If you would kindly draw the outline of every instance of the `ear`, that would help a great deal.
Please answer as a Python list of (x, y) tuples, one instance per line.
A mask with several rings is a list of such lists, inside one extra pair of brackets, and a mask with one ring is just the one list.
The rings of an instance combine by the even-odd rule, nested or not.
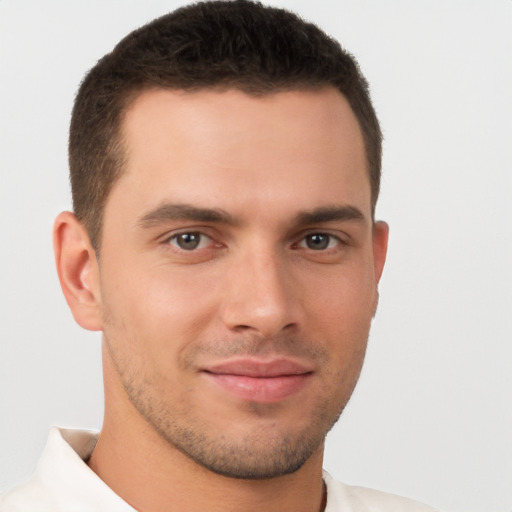
[(387, 250), (389, 233), (389, 228), (388, 224), (382, 221), (378, 221), (374, 223), (373, 230), (373, 248), (374, 272), (377, 285), (380, 280), (386, 259)]
[(102, 330), (101, 300), (98, 263), (87, 232), (72, 212), (62, 212), (56, 219), (54, 224), (53, 239), (54, 251), (58, 275), (63, 293), (77, 323), (84, 328), (93, 331)]

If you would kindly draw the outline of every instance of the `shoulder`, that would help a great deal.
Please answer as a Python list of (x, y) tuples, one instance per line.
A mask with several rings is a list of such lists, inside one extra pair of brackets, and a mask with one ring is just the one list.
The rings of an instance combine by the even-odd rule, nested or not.
[(377, 490), (364, 487), (347, 485), (332, 478), (329, 474), (324, 472), (324, 478), (327, 488), (327, 504), (325, 512), (431, 512), (435, 512), (435, 509), (411, 499)]

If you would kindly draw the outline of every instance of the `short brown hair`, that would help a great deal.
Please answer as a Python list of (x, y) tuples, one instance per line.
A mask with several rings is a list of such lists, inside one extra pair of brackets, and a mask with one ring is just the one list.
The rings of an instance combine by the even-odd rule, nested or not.
[(85, 226), (96, 250), (100, 245), (103, 210), (111, 188), (122, 171), (125, 157), (119, 134), (123, 116), (132, 101), (144, 90), (156, 87), (169, 89), (196, 90), (204, 88), (235, 88), (254, 95), (297, 89), (315, 89), (333, 85), (345, 96), (359, 122), (364, 140), (371, 187), (373, 210), (377, 200), (380, 184), (382, 135), (376, 115), (369, 96), (368, 85), (354, 58), (335, 41), (314, 25), (285, 10), (264, 6), (260, 3), (247, 0), (219, 0), (193, 4), (160, 17), (125, 37), (88, 72), (79, 89), (72, 114), (69, 141), (69, 160), (74, 212)]

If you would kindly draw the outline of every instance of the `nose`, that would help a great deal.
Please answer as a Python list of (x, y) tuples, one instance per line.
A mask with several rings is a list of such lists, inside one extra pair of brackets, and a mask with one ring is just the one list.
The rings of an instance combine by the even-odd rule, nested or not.
[(249, 332), (265, 338), (272, 338), (284, 330), (290, 330), (297, 326), (299, 319), (299, 298), (296, 292), (289, 265), (276, 251), (269, 250), (265, 251), (259, 250), (239, 258), (238, 262), (232, 262), (226, 281), (223, 305), (221, 312), (223, 322), (230, 330), (240, 332)]

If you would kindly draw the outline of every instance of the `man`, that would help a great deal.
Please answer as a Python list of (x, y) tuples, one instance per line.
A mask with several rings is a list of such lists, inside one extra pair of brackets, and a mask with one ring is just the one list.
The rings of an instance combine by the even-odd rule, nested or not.
[(105, 418), (100, 436), (78, 431), (52, 430), (44, 456), (31, 481), (0, 498), (0, 510), (211, 511), (424, 511), (432, 509), (403, 498), (338, 483), (322, 471), (323, 441), (350, 398), (362, 366), (371, 321), (378, 303), (377, 287), (385, 261), (388, 226), (373, 219), (380, 181), (381, 134), (365, 81), (353, 59), (320, 30), (287, 12), (243, 1), (202, 3), (175, 11), (130, 34), (88, 73), (77, 95), (71, 124), (69, 149), (74, 211), (60, 214), (55, 223), (54, 240), (57, 268), (63, 292), (77, 322), (86, 329), (103, 331)]

